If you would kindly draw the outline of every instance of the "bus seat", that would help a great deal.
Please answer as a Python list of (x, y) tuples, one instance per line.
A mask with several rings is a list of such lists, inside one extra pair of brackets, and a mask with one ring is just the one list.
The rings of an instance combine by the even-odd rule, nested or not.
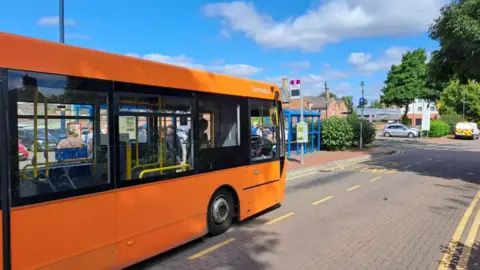
[(70, 159), (84, 158), (88, 158), (88, 152), (86, 147), (81, 147), (83, 148), (70, 148), (56, 149), (55, 154), (56, 160), (58, 161), (62, 161)]

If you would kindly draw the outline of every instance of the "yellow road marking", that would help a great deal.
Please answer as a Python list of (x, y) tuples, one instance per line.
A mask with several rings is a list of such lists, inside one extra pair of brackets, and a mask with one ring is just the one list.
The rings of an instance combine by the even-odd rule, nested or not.
[(343, 170), (345, 171), (349, 171), (354, 170), (360, 167), (361, 166), (352, 166), (351, 168)]
[(287, 178), (287, 181), (292, 180), (294, 179), (303, 177), (311, 175), (318, 173), (319, 172), (313, 172), (309, 173), (293, 177), (289, 178)]
[(312, 204), (312, 205), (316, 205), (324, 202), (329, 200), (333, 198), (333, 196), (330, 196), (326, 197), (313, 203)]
[(193, 255), (187, 258), (190, 260), (196, 259), (209, 253), (215, 250), (232, 242), (236, 240), (235, 238), (230, 238), (226, 240), (213, 246), (208, 248)]
[(289, 217), (295, 214), (294, 212), (290, 212), (290, 213), (284, 215), (269, 221), (264, 224), (266, 225), (270, 225), (284, 219)]
[(467, 268), (471, 253), (480, 225), (480, 210), (479, 210), (476, 215), (473, 223), (466, 240), (465, 243), (458, 265), (456, 269), (461, 270), (463, 270)]
[(382, 178), (383, 177), (378, 176), (380, 177), (376, 177), (370, 180), (370, 182), (374, 182)]
[(359, 172), (363, 172), (366, 171), (370, 169), (371, 168), (367, 167), (363, 169)]
[(457, 245), (460, 238), (474, 209), (476, 205), (480, 199), (480, 190), (465, 212), (451, 239), (447, 248), (443, 256), (437, 269), (440, 270), (448, 270), (454, 253), (456, 250)]
[(394, 169), (387, 171), (386, 173), (390, 174), (398, 172), (398, 170)]
[(352, 191), (360, 187), (361, 187), (361, 185), (357, 185), (355, 186), (354, 186), (348, 189), (345, 190), (347, 191)]

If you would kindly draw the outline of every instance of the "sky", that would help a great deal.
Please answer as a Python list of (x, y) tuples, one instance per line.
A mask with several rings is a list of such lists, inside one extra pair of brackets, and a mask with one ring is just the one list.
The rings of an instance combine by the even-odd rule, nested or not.
[[(428, 27), (439, 14), (440, 9), (449, 0), (315, 0), (275, 1), (270, 0), (236, 1), (191, 0), (173, 1), (144, 0), (140, 1), (122, 0), (111, 1), (77, 0), (65, 0), (65, 43), (83, 47), (220, 73), (274, 83), (280, 86), (282, 77), (301, 80), (304, 95), (320, 95), (327, 81), (330, 91), (340, 96), (351, 95), (357, 101), (361, 94), (360, 81), (365, 81), (365, 97), (370, 100), (378, 99), (387, 73), (392, 64), (398, 64), (406, 51), (422, 47), (429, 53), (438, 47), (437, 42), (428, 38)], [(59, 42), (59, 0), (16, 0), (3, 2), (0, 20), (0, 31)]]

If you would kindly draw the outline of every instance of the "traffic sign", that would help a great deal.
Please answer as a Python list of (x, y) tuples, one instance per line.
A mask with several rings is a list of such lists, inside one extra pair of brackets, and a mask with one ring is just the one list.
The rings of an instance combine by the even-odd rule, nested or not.
[(291, 99), (296, 99), (300, 98), (301, 94), (300, 92), (301, 86), (301, 82), (298, 78), (297, 80), (291, 80), (290, 83)]

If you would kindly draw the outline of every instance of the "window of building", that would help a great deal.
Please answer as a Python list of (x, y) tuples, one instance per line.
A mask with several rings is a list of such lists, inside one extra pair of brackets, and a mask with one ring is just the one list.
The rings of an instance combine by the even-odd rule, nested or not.
[(117, 148), (119, 155), (119, 175), (121, 181), (140, 180), (158, 180), (193, 171), (194, 167), (193, 162), (189, 162), (188, 157), (193, 155), (193, 149), (188, 140), (192, 140), (191, 122), (191, 111), (193, 99), (152, 96), (145, 96), (131, 95), (121, 93), (119, 97), (118, 125), (119, 129), (119, 144)]
[(420, 111), (418, 112), (423, 111), (423, 107), (419, 106), (417, 109), (417, 111)]
[(12, 158), (12, 164), (16, 164), (18, 171), (14, 172), (14, 194), (21, 198), (40, 196), (55, 193), (61, 193), (66, 191), (75, 193), (90, 188), (110, 184), (109, 172), (108, 131), (108, 92), (111, 88), (111, 82), (57, 75), (18, 71), (8, 71), (9, 97), (12, 104), (16, 109), (11, 111), (10, 119), (16, 126), (11, 132), (12, 145), (17, 149), (19, 155)]
[(277, 152), (278, 151), (279, 131), (278, 119), (274, 119), (273, 115), (278, 115), (278, 108), (274, 106), (273, 101), (255, 101), (250, 104), (250, 119), (252, 129), (251, 140), (251, 148), (252, 150), (251, 155), (252, 161), (258, 161), (278, 157)]
[(430, 111), (434, 112), (435, 110), (435, 108), (432, 104), (430, 107)]

